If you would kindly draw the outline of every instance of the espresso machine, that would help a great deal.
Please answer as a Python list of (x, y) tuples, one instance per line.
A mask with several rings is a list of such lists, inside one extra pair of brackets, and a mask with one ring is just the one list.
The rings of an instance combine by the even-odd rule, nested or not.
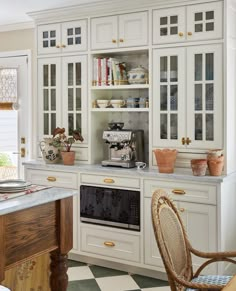
[(103, 138), (108, 146), (108, 159), (102, 161), (102, 166), (115, 166), (119, 167), (130, 168), (135, 167), (135, 161), (144, 161), (144, 130), (123, 129), (124, 123), (117, 122), (115, 123), (109, 123), (109, 129), (103, 132)]

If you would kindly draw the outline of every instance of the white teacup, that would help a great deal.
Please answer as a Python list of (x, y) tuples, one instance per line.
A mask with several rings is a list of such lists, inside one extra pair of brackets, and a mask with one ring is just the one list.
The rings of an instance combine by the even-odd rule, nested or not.
[(137, 168), (137, 170), (141, 170), (145, 168), (146, 167), (146, 163), (144, 162), (136, 162), (135, 164)]

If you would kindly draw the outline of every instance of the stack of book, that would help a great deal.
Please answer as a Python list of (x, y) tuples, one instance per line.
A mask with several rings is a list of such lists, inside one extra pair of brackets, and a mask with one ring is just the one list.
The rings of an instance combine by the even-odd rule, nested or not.
[(93, 78), (92, 85), (95, 86), (104, 86), (123, 85), (128, 84), (127, 74), (126, 69), (126, 64), (125, 62), (121, 62), (118, 60), (114, 58), (102, 58), (98, 57), (93, 59)]

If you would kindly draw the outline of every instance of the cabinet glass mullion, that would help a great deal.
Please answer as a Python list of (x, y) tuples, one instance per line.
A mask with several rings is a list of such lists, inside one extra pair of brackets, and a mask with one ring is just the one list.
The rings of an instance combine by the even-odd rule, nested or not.
[(47, 64), (43, 65), (43, 134), (46, 135), (51, 135), (53, 131), (56, 127), (56, 74), (56, 65), (54, 64)]
[(214, 79), (214, 53), (203, 53), (201, 54), (195, 54), (195, 63), (194, 65), (195, 69), (194, 96), (194, 108), (195, 140), (202, 141), (214, 141)]
[(68, 132), (71, 136), (72, 130), (77, 129), (81, 130), (81, 88), (82, 90), (81, 83), (81, 63), (77, 62), (79, 63), (68, 63), (68, 80), (67, 84), (68, 84), (67, 88), (68, 96)]
[(178, 139), (178, 56), (161, 56), (160, 59), (160, 119), (160, 139), (174, 140)]

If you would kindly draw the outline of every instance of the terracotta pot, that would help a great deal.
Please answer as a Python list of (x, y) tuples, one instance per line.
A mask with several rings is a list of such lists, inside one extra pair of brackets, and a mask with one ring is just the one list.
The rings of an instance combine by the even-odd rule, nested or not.
[(208, 153), (207, 158), (216, 158), (222, 156), (223, 150), (221, 149), (211, 149), (213, 150), (209, 150)]
[(64, 165), (74, 165), (75, 157), (75, 152), (73, 151), (68, 152), (64, 151), (61, 152), (62, 158)]
[(194, 176), (204, 176), (206, 174), (207, 164), (207, 160), (205, 159), (195, 159), (191, 160), (191, 165), (192, 171)]
[(174, 171), (174, 167), (176, 159), (177, 154), (177, 150), (173, 149), (174, 150), (168, 149), (157, 149), (153, 150), (157, 163), (158, 168), (160, 173), (173, 173)]
[(219, 157), (212, 157), (208, 158), (207, 162), (209, 170), (211, 176), (220, 176), (222, 173), (223, 168), (224, 164), (224, 157), (223, 155)]

